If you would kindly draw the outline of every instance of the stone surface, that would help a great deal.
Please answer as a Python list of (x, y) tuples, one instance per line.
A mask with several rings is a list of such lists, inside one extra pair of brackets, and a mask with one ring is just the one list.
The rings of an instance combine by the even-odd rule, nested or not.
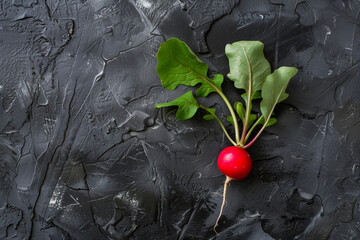
[[(234, 0), (230, 1), (154, 0), (15, 0), (0, 1), (0, 239), (274, 239), (360, 239), (359, 185), (360, 161), (360, 5), (359, 1)], [(212, 229), (221, 205), (221, 197), (213, 193), (221, 190), (225, 179), (217, 169), (216, 160), (219, 151), (230, 144), (215, 121), (203, 121), (201, 112), (191, 120), (177, 121), (174, 108), (155, 110), (154, 104), (173, 99), (189, 89), (183, 87), (174, 92), (163, 89), (156, 72), (156, 54), (161, 42), (175, 36), (186, 42), (209, 66), (210, 74), (220, 73), (226, 76), (229, 70), (224, 50), (226, 43), (242, 40), (259, 40), (265, 43), (265, 54), (274, 69), (284, 65), (296, 67), (300, 70), (288, 87), (290, 97), (276, 108), (277, 124), (269, 128), (249, 150), (254, 162), (253, 172), (245, 180), (231, 183), (225, 210), (218, 229), (220, 235), (216, 236)], [(228, 113), (219, 96), (211, 95), (205, 103), (225, 113), (220, 118), (224, 121)], [(232, 82), (225, 78), (224, 89), (233, 103), (242, 93), (232, 87)]]

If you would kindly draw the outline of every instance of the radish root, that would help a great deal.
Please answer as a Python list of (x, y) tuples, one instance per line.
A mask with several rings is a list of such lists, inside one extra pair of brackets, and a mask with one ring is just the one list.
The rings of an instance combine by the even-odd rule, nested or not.
[(211, 192), (214, 194), (222, 197), (223, 195), (217, 192)]
[(228, 176), (226, 176), (226, 180), (224, 184), (223, 194), (222, 196), (223, 198), (221, 207), (219, 215), (215, 224), (213, 228), (215, 233), (218, 235), (218, 232), (216, 230), (217, 225), (218, 227), (218, 223), (221, 217), (223, 210), (226, 200), (226, 194), (228, 185), (232, 179)]

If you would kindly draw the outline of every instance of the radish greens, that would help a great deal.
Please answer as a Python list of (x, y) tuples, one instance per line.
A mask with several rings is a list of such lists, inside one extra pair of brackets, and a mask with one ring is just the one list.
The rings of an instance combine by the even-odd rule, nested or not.
[[(215, 74), (213, 79), (208, 78), (208, 65), (201, 61), (185, 43), (176, 38), (172, 38), (162, 43), (157, 55), (158, 63), (157, 68), (157, 72), (164, 87), (169, 90), (175, 90), (178, 85), (195, 86), (199, 86), (195, 94), (196, 97), (205, 97), (214, 92), (220, 95), (227, 107), (230, 114), (226, 119), (234, 126), (235, 140), (230, 136), (222, 122), (216, 114), (215, 109), (206, 107), (199, 104), (191, 91), (187, 92), (178, 98), (169, 102), (156, 104), (155, 108), (174, 106), (178, 107), (176, 115), (179, 120), (184, 120), (192, 118), (200, 108), (207, 112), (203, 119), (209, 120), (216, 119), (219, 123), (225, 134), (229, 140), (233, 145), (246, 149), (256, 140), (266, 127), (270, 126), (276, 123), (276, 119), (272, 117), (275, 106), (289, 96), (285, 91), (290, 79), (297, 73), (297, 69), (293, 67), (281, 67), (276, 69), (272, 74), (270, 64), (266, 59), (263, 52), (264, 44), (258, 41), (241, 41), (226, 45), (225, 53), (229, 61), (230, 71), (227, 77), (234, 82), (234, 86), (245, 91), (240, 97), (243, 102), (237, 101), (232, 105), (222, 90), (221, 86), (224, 80), (223, 76), (219, 74)], [(252, 100), (262, 99), (260, 103), (261, 114), (258, 118), (257, 114), (252, 113)], [(260, 125), (258, 132), (248, 144), (251, 133)], [(242, 126), (242, 130), (240, 133), (239, 120), (241, 120)]]

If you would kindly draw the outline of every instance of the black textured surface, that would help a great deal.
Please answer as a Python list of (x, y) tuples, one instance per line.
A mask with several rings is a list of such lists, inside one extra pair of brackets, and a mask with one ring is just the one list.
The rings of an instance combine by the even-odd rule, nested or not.
[[(315, 1), (281, 0), (180, 0), (102, 0), (2, 0), (0, 7), (0, 239), (261, 239), (360, 239), (360, 161), (360, 2), (356, 0)], [(163, 89), (155, 71), (157, 62), (155, 56), (161, 42), (171, 37), (177, 37), (187, 42), (209, 66), (213, 73), (228, 74), (228, 64), (224, 52), (225, 44), (240, 40), (259, 40), (265, 42), (265, 54), (274, 68), (285, 65), (301, 69), (288, 87), (290, 97), (275, 110), (278, 120), (249, 150), (254, 162), (253, 172), (244, 180), (230, 183), (226, 208), (218, 229), (221, 233), (217, 237), (212, 230), (222, 199), (213, 192), (221, 191), (224, 178), (217, 169), (216, 158), (221, 149), (230, 145), (215, 122), (201, 120), (201, 114), (189, 121), (176, 121), (174, 109), (154, 110), (154, 104), (180, 96), (187, 88), (172, 92)], [(218, 96), (212, 95), (206, 103), (224, 111), (223, 121), (228, 112)], [(224, 89), (232, 101), (237, 100), (241, 92), (235, 90), (227, 79)]]

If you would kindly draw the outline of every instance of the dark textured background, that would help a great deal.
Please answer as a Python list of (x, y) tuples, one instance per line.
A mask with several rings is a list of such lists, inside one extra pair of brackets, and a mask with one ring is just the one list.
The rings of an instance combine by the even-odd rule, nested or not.
[[(360, 149), (360, 2), (356, 0), (201, 0), (6, 0), (1, 0), (0, 8), (0, 239), (251, 239), (360, 239)], [(228, 64), (224, 52), (225, 44), (240, 40), (259, 40), (265, 43), (265, 53), (273, 68), (286, 65), (301, 69), (288, 87), (290, 97), (276, 108), (278, 123), (268, 129), (249, 150), (254, 161), (253, 172), (244, 180), (231, 183), (226, 207), (218, 229), (221, 233), (217, 238), (212, 230), (222, 199), (213, 192), (221, 191), (224, 178), (217, 169), (216, 157), (222, 148), (230, 145), (215, 121), (204, 121), (200, 112), (193, 120), (177, 121), (174, 108), (154, 110), (155, 103), (173, 99), (189, 89), (184, 87), (172, 92), (163, 89), (155, 71), (157, 62), (155, 56), (161, 42), (175, 36), (186, 42), (209, 66), (211, 73), (228, 74)], [(212, 95), (203, 103), (224, 111), (223, 121), (228, 113), (219, 96)], [(233, 103), (241, 93), (226, 79), (224, 89)]]

